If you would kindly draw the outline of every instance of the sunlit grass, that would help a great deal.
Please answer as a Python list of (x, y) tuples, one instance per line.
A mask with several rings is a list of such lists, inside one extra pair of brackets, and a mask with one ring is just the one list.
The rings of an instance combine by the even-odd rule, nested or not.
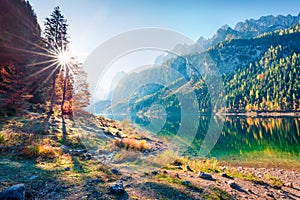
[(269, 175), (271, 174), (266, 174), (266, 177), (265, 175), (268, 184), (276, 188), (281, 188), (283, 186), (283, 182), (277, 177)]

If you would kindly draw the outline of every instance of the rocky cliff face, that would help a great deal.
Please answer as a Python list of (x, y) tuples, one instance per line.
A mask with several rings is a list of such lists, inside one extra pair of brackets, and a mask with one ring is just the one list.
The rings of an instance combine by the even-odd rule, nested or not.
[(206, 50), (210, 47), (218, 44), (223, 41), (228, 41), (232, 39), (245, 39), (252, 38), (264, 33), (269, 32), (273, 32), (279, 30), (286, 29), (297, 23), (300, 19), (300, 12), (298, 16), (287, 15), (287, 16), (280, 15), (276, 16), (271, 15), (262, 17), (258, 19), (248, 19), (243, 22), (238, 22), (234, 28), (231, 27), (226, 24), (219, 28), (212, 38), (206, 39), (201, 36), (195, 44), (190, 46), (186, 45), (176, 45), (176, 49), (180, 48), (183, 50), (180, 52), (186, 52), (183, 54), (189, 54), (198, 52), (202, 52)]

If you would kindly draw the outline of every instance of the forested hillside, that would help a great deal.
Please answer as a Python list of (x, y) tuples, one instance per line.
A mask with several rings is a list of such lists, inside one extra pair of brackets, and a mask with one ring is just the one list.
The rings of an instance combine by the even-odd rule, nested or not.
[[(165, 62), (166, 66), (180, 72), (183, 76), (176, 83), (180, 89), (174, 92), (170, 92), (167, 88), (173, 88), (172, 84), (150, 94), (139, 98), (136, 97), (141, 95), (133, 95), (130, 104), (130, 111), (134, 113), (141, 112), (146, 112), (152, 104), (157, 103), (165, 106), (166, 111), (174, 114), (180, 112), (180, 104), (176, 96), (180, 93), (187, 94), (192, 92), (196, 93), (201, 112), (208, 112), (212, 111), (219, 112), (247, 112), (252, 111), (259, 112), (266, 111), (287, 112), (300, 110), (300, 86), (299, 82), (300, 60), (300, 27), (299, 22), (289, 28), (272, 32), (268, 32), (249, 39), (234, 39), (221, 42), (202, 53), (197, 53), (171, 59)], [(223, 78), (224, 86), (226, 93), (226, 107), (217, 110), (211, 106), (211, 97), (206, 84), (207, 77), (200, 75), (211, 68), (216, 67)], [(203, 64), (208, 55), (212, 59), (210, 64), (214, 67), (208, 67)], [(193, 86), (189, 91), (185, 85), (184, 79), (188, 80), (188, 83)], [(117, 106), (122, 107), (120, 102)]]

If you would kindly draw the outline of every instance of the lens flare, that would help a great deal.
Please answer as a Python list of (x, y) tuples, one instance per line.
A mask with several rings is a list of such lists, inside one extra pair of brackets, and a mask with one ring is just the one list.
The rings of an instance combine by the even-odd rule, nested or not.
[(71, 57), (70, 52), (66, 51), (62, 51), (57, 54), (57, 59), (60, 65), (65, 66), (69, 64), (70, 64), (71, 60)]

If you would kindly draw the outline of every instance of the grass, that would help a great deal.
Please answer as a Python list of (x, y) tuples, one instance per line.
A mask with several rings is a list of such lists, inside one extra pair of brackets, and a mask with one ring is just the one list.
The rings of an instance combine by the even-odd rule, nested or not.
[(124, 161), (128, 162), (132, 162), (136, 161), (139, 157), (139, 153), (135, 151), (131, 150), (122, 149), (122, 150), (115, 154), (114, 159), (117, 163), (124, 162)]
[(178, 158), (178, 153), (173, 151), (174, 150), (166, 150), (156, 155), (150, 156), (148, 157), (146, 161), (150, 164), (161, 167), (163, 166), (164, 167), (167, 169), (169, 167), (168, 164), (172, 162)]
[(131, 150), (142, 151), (149, 150), (151, 149), (149, 145), (147, 144), (146, 140), (140, 140), (125, 138), (123, 139), (117, 139), (113, 140), (113, 145), (117, 146), (115, 147), (123, 148), (127, 150)]
[(187, 157), (177, 157), (177, 158), (173, 160), (173, 162), (169, 165), (164, 168), (169, 169), (178, 169), (174, 166), (181, 166), (184, 170), (188, 165), (193, 171), (198, 172), (200, 171), (205, 172), (212, 173), (216, 173), (220, 172), (220, 166), (219, 162), (215, 159), (214, 158), (212, 159), (190, 159)]
[(237, 170), (233, 169), (228, 169), (225, 171), (229, 176), (234, 177), (242, 180), (251, 181), (255, 183), (262, 184), (266, 183), (264, 181), (255, 175), (250, 173), (246, 171), (247, 172), (238, 172)]
[(212, 200), (230, 200), (234, 199), (229, 193), (217, 187), (210, 187), (210, 191), (213, 193), (209, 195), (205, 195), (205, 199)]
[(30, 145), (25, 147), (21, 152), (21, 156), (23, 156), (27, 158), (34, 158), (51, 159), (56, 158), (62, 154), (62, 151), (59, 149), (55, 149), (52, 147), (48, 145), (34, 144), (35, 145)]
[(266, 178), (268, 184), (272, 186), (273, 187), (277, 188), (281, 188), (283, 185), (284, 183), (277, 177), (269, 175), (271, 174), (266, 174), (265, 178)]
[(182, 185), (191, 189), (198, 192), (202, 192), (203, 190), (203, 189), (195, 185), (191, 184), (187, 184), (186, 182), (179, 179), (175, 177), (171, 177), (170, 175), (164, 174), (159, 174), (155, 176), (155, 180), (156, 179), (159, 181), (164, 181), (170, 183)]

